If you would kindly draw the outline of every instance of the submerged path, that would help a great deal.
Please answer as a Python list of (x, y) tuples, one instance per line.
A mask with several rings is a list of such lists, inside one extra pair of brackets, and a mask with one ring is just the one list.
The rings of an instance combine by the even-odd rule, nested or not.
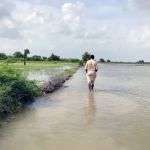
[(102, 65), (97, 79), (95, 92), (89, 94), (87, 87), (85, 78), (83, 74), (83, 69), (79, 69), (72, 79), (71, 79), (65, 83), (63, 88), (54, 93), (38, 99), (22, 113), (18, 114), (9, 122), (5, 122), (0, 129), (0, 150), (85, 150), (142, 150), (140, 149), (149, 150), (150, 146), (149, 138), (150, 140), (150, 103), (149, 90), (150, 88), (148, 79), (149, 79), (150, 72), (147, 72), (140, 82), (140, 73), (142, 72), (141, 68), (134, 66), (120, 66)]

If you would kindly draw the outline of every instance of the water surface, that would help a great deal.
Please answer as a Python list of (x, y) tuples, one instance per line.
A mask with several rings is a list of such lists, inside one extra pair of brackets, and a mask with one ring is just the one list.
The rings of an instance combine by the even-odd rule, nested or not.
[(83, 69), (79, 69), (72, 79), (65, 83), (64, 87), (52, 94), (42, 98), (37, 99), (33, 104), (29, 106), (21, 113), (15, 116), (8, 122), (3, 122), (2, 126), (0, 129), (0, 150), (68, 150), (82, 150), (84, 149), (89, 150), (93, 149), (94, 150), (149, 150), (150, 148), (150, 141), (149, 143), (150, 135), (150, 81), (149, 79), (150, 75), (150, 65), (141, 66), (135, 65), (104, 64), (99, 66), (100, 69), (97, 77), (95, 90), (93, 93), (89, 93), (87, 87)]

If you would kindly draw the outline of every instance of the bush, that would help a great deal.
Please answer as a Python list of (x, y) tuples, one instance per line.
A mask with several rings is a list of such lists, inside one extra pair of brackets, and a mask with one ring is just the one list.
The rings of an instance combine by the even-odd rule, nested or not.
[(6, 65), (7, 64), (11, 63), (9, 64), (13, 63), (16, 63), (19, 59), (18, 58), (8, 57), (5, 61)]
[(23, 58), (25, 56), (19, 51), (15, 51), (17, 52), (13, 52), (15, 53), (13, 54), (14, 58)]
[(60, 56), (58, 56), (52, 53), (50, 57), (47, 59), (50, 61), (60, 61)]
[(0, 115), (5, 114), (13, 113), (18, 111), (19, 109), (23, 107), (24, 104), (32, 100), (33, 100), (34, 97), (39, 95), (40, 91), (40, 90), (37, 86), (35, 82), (32, 81), (28, 81), (24, 78), (16, 71), (11, 70), (6, 68), (7, 69), (2, 69), (4, 70), (0, 72)]
[(42, 57), (37, 55), (35, 55), (31, 57), (31, 60), (34, 61), (42, 61)]
[(4, 60), (7, 59), (7, 55), (4, 53), (0, 53), (0, 60)]

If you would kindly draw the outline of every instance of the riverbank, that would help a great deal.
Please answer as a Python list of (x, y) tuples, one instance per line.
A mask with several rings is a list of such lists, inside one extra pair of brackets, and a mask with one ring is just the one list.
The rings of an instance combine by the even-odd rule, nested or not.
[[(45, 94), (50, 93), (61, 87), (65, 81), (69, 79), (74, 73), (77, 69), (78, 68), (78, 64), (74, 64), (68, 63), (69, 68), (63, 66), (67, 65), (63, 63), (60, 64), (56, 62), (54, 64), (54, 61), (51, 65), (50, 63), (48, 68), (48, 63), (44, 66), (43, 62), (40, 66), (40, 63), (34, 64), (33, 63), (23, 68), (22, 64), (19, 64), (10, 66), (0, 66), (0, 118), (2, 118), (10, 114), (12, 114), (18, 112), (23, 108), (26, 103), (31, 102), (35, 99), (34, 98)], [(64, 67), (65, 69), (59, 73), (58, 72), (55, 76), (53, 72), (53, 77), (49, 78), (49, 80), (46, 80), (42, 82), (40, 82), (37, 80), (28, 80), (26, 76), (23, 75), (23, 71), (27, 73), (29, 70), (30, 72), (31, 66), (35, 65), (34, 66), (32, 70), (37, 70), (49, 68)]]

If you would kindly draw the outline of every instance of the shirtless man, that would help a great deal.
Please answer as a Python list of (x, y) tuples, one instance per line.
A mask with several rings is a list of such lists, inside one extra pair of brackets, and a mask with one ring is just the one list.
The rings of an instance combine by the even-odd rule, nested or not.
[(87, 61), (85, 67), (86, 74), (88, 85), (90, 91), (93, 90), (94, 86), (94, 84), (96, 77), (96, 73), (98, 70), (97, 62), (94, 60), (94, 55), (91, 55), (90, 58), (91, 59)]

